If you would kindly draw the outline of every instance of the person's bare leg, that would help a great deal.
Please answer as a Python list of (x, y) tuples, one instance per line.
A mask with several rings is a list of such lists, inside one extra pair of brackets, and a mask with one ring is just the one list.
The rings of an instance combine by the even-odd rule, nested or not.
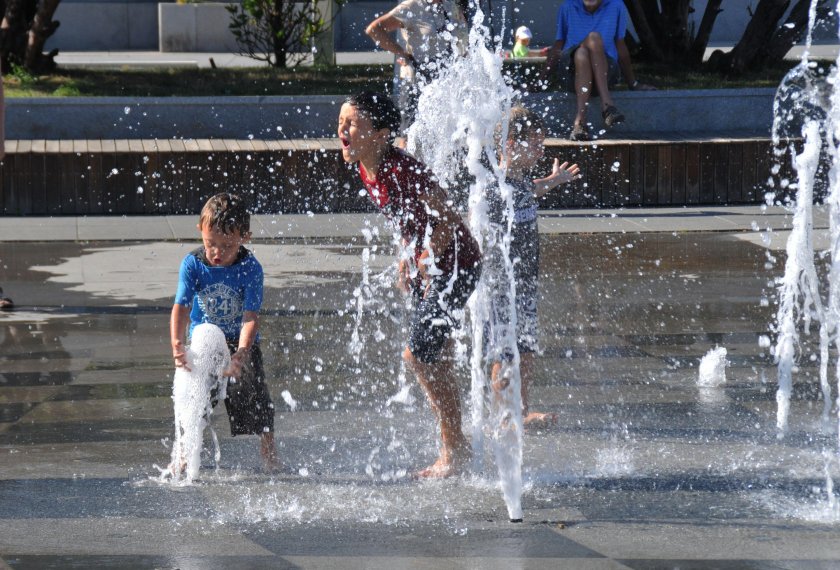
[(558, 420), (557, 414), (531, 411), (529, 405), (529, 389), (530, 379), (533, 368), (534, 357), (533, 353), (520, 353), (520, 362), (521, 395), (523, 410), (523, 424), (525, 428), (543, 428), (552, 426), (557, 424)]
[(593, 79), (588, 48), (584, 45), (582, 45), (575, 50), (573, 55), (575, 64), (575, 88), (577, 108), (574, 124), (577, 125), (585, 126), (586, 122), (588, 104), (591, 96)]
[(273, 471), (280, 468), (280, 464), (276, 448), (274, 436), (274, 432), (263, 432), (260, 436), (260, 454), (262, 458), (264, 468), (268, 471)]
[[(553, 413), (531, 412), (529, 408), (528, 392), (530, 376), (533, 363), (533, 355), (530, 353), (520, 353), (520, 392), (521, 396), (523, 425), (525, 428), (532, 427), (547, 427), (557, 423), (557, 416)], [(503, 364), (500, 362), (495, 362), (492, 367), (491, 372), (491, 376), (492, 386), (494, 394), (498, 394), (508, 386), (508, 381), (502, 378)]]
[(608, 71), (609, 69), (606, 55), (604, 49), (603, 41), (599, 33), (593, 32), (588, 35), (581, 45), (586, 47), (589, 58), (592, 79), (597, 87), (599, 95), (601, 99), (601, 110), (603, 111), (608, 106), (613, 105), (608, 83)]
[(451, 361), (444, 357), (441, 361), (433, 364), (425, 364), (415, 358), (407, 347), (403, 353), (403, 357), (409, 367), (414, 373), (426, 394), (440, 427), (441, 444), (439, 457), (433, 465), (420, 471), (417, 475), (422, 478), (441, 478), (460, 474), (470, 461), (470, 450), (468, 442), (462, 430), (462, 415), (460, 398), (453, 372)]

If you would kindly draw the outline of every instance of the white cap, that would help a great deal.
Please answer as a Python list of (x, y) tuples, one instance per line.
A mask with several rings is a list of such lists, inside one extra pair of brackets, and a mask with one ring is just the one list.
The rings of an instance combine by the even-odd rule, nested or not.
[(532, 39), (532, 33), (527, 26), (521, 26), (516, 29), (515, 36), (516, 39)]

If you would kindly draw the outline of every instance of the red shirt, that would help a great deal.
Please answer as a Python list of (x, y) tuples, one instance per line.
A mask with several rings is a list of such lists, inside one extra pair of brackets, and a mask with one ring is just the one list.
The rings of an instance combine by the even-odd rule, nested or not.
[[(431, 235), (440, 218), (429, 213), (418, 196), (425, 194), (439, 193), (445, 203), (446, 196), (432, 177), (425, 165), (400, 149), (391, 147), (380, 164), (376, 175), (372, 177), (360, 163), (359, 168), (361, 179), (371, 199), (385, 216), (399, 229), (402, 238), (414, 248), (414, 259), (417, 263), (424, 249), (424, 244)], [(443, 253), (435, 252), (437, 268), (445, 274), (451, 274), (456, 264), (460, 268), (470, 268), (476, 266), (481, 258), (479, 246), (459, 216), (454, 233), (455, 237)]]

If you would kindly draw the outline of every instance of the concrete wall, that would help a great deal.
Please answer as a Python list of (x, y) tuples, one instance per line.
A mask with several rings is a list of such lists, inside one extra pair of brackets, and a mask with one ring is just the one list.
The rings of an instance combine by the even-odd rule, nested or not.
[[(97, 1), (93, 0), (63, 0), (58, 9), (56, 18), (63, 23), (55, 35), (48, 43), (48, 48), (56, 47), (63, 50), (101, 50), (158, 49), (158, 10), (156, 1), (142, 0)], [(520, 25), (528, 25), (534, 34), (534, 45), (548, 45), (553, 42), (557, 9), (563, 0), (482, 0), (482, 5), (492, 13), (492, 24), (495, 32), (505, 31), (505, 44), (511, 43), (510, 32)], [(181, 35), (182, 40), (163, 47), (164, 51), (178, 43), (196, 51), (226, 51), (228, 15), (226, 11), (211, 11), (205, 16), (198, 16), (200, 23), (196, 25), (182, 17), (170, 16), (160, 21), (169, 34)], [(337, 51), (366, 51), (372, 49), (372, 44), (364, 33), (365, 26), (377, 16), (389, 10), (396, 4), (396, 0), (349, 0), (337, 17), (335, 34)], [(711, 45), (731, 45), (739, 40), (749, 19), (749, 9), (756, 6), (757, 0), (728, 0), (723, 4), (724, 10), (718, 17), (711, 39)], [(816, 35), (816, 41), (836, 40), (836, 25), (825, 24)], [(698, 26), (706, 5), (706, 0), (695, 0), (694, 24)], [(178, 7), (191, 8), (202, 4), (192, 4)], [(175, 5), (170, 2), (160, 4), (167, 7)]]
[(230, 15), (226, 8), (227, 4), (214, 2), (204, 2), (193, 4), (182, 4), (162, 3), (158, 4), (159, 48), (161, 52), (223, 52), (238, 51), (235, 38), (229, 28)]
[[(309, 137), (332, 137), (343, 96), (315, 96), (283, 97), (148, 98), (78, 98), (8, 99), (6, 114), (6, 136), (10, 139), (92, 139), (185, 138), (232, 138), (283, 139)], [(616, 92), (614, 97), (617, 105), (627, 116), (627, 122), (611, 132), (610, 137), (666, 136), (677, 132), (682, 138), (693, 134), (697, 136), (724, 135), (730, 133), (768, 135), (771, 127), (774, 89), (734, 89), (707, 91)], [(567, 136), (574, 113), (574, 99), (566, 93), (530, 95), (524, 102), (545, 117), (551, 135), (563, 138)], [(591, 119), (596, 128), (600, 130), (600, 119), (593, 110)]]
[(64, 0), (58, 6), (54, 19), (62, 24), (46, 44), (46, 50), (57, 48), (63, 51), (107, 50), (158, 50), (158, 25), (157, 2), (137, 1), (105, 2), (90, 1), (78, 2)]

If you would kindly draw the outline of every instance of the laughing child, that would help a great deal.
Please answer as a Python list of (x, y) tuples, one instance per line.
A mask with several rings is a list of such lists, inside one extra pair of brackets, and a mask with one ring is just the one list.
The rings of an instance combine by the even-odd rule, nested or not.
[(338, 123), (338, 136), (341, 142), (343, 159), (348, 163), (358, 163), (360, 176), (370, 198), (400, 234), (410, 260), (400, 262), (398, 287), (413, 296), (415, 303), (410, 325), (409, 342), (402, 355), (409, 369), (413, 371), (425, 392), (439, 424), (441, 437), (439, 456), (435, 463), (416, 474), (422, 478), (442, 478), (462, 473), (470, 459), (469, 445), (462, 431), (461, 404), (449, 349), (453, 327), (457, 322), (457, 316), (474, 290), (480, 273), (481, 254), (477, 243), (444, 192), (433, 179), (426, 166), (392, 144), (400, 124), (400, 114), (389, 97), (380, 93), (364, 92), (348, 98), (341, 108)]

